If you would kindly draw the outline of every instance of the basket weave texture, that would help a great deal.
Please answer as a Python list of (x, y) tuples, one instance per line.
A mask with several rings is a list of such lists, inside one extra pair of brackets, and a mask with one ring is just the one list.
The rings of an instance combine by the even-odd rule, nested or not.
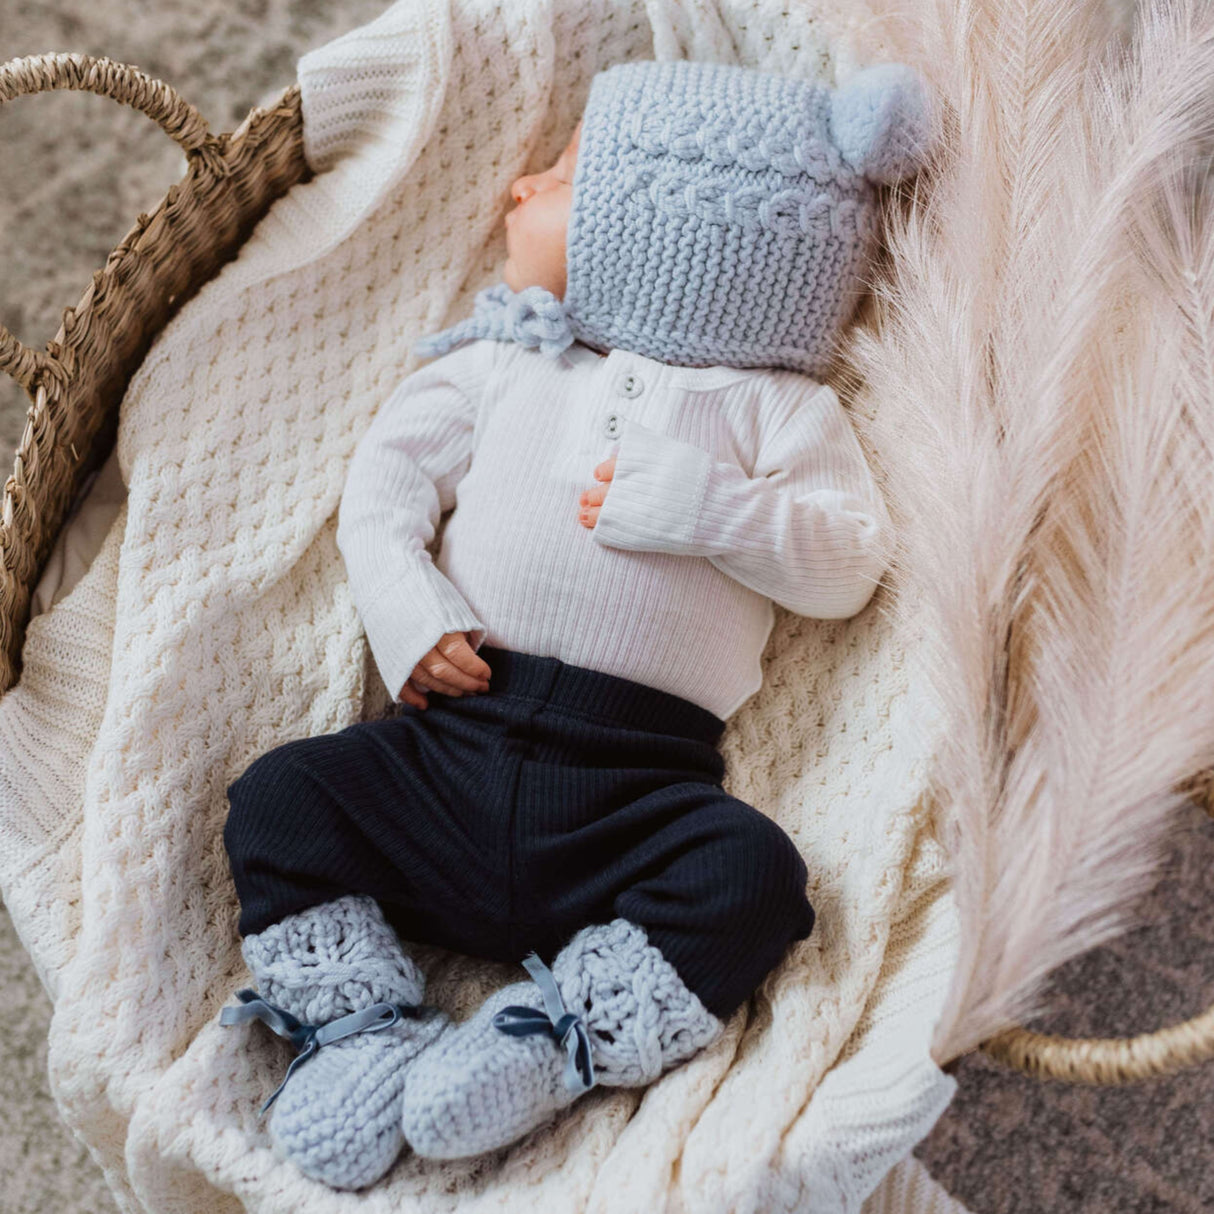
[(25, 388), (31, 399), (27, 424), (5, 487), (0, 529), (0, 693), (16, 683), (32, 591), (84, 479), (107, 458), (116, 438), (119, 401), (152, 341), (176, 311), (233, 256), (272, 202), (309, 174), (303, 151), (299, 90), (292, 86), (272, 108), (253, 110), (235, 132), (213, 136), (199, 113), (168, 86), (131, 67), (84, 55), (50, 54), (16, 60), (0, 67), (0, 103), (25, 95), (59, 89), (86, 90), (136, 108), (157, 122), (186, 152), (187, 176), (169, 190), (150, 215), (142, 215), (93, 278), (77, 306), (65, 310), (60, 330), (43, 351), (27, 347), (0, 325), (0, 367)]
[[(42, 351), (26, 346), (0, 324), (0, 367), (24, 387), (31, 399), (26, 428), (5, 486), (0, 528), (0, 695), (17, 682), (32, 593), (62, 526), (86, 478), (108, 457), (116, 438), (119, 406), (129, 381), (153, 341), (177, 310), (230, 260), (275, 200), (311, 174), (304, 156), (299, 87), (293, 85), (270, 107), (253, 109), (235, 132), (213, 135), (201, 115), (168, 86), (129, 66), (84, 55), (46, 54), (0, 64), (0, 104), (20, 96), (61, 89), (90, 91), (138, 109), (159, 124), (186, 152), (188, 171), (149, 214), (142, 215), (92, 279), (77, 306), (65, 310), (61, 329)], [(1129, 1039), (1069, 1040), (1012, 1028), (981, 1047), (1000, 1061), (1039, 1077), (1111, 1085), (1167, 1073), (1214, 1058), (1214, 1008), (1189, 1021)], [(1193, 797), (1214, 811), (1214, 777), (1208, 774), (1192, 786)]]

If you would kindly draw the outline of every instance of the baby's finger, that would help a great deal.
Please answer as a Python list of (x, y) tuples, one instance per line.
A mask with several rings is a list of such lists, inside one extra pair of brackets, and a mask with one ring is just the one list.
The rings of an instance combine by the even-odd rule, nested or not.
[(419, 691), (423, 692), (434, 689), (434, 681), (422, 670), (420, 663), (415, 669), (409, 680), (409, 684)]
[(609, 481), (613, 478), (617, 457), (613, 455), (608, 459), (600, 463), (594, 470), (594, 475), (596, 479), (603, 481)]
[(603, 504), (609, 486), (600, 484), (592, 487), (582, 492), (579, 499), (580, 503), (585, 506), (594, 506)]
[(422, 658), (421, 663), (426, 672), (441, 683), (459, 689), (470, 691), (479, 691), (484, 681), (462, 670), (436, 650), (432, 650)]
[(411, 681), (423, 691), (432, 691), (447, 695), (454, 695), (461, 694), (460, 689), (455, 688), (430, 675), (419, 663), (413, 674)]
[(579, 514), (579, 521), (588, 528), (592, 528), (596, 525), (600, 511), (600, 507), (583, 507)]
[(454, 637), (441, 641), (438, 647), (443, 654), (454, 664), (476, 680), (479, 687), (487, 682), (491, 673), (491, 669), (486, 661), (478, 656), (463, 633)]

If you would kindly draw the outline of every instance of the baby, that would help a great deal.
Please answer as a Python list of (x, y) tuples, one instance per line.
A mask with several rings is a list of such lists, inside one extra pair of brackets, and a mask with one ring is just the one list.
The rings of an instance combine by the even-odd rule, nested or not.
[[(848, 618), (867, 604), (889, 559), (890, 518), (835, 392), (814, 380), (854, 305), (875, 227), (876, 185), (914, 170), (924, 124), (919, 82), (900, 64), (867, 69), (840, 91), (737, 67), (680, 61), (617, 64), (595, 76), (582, 120), (555, 165), (513, 182), (503, 282), (478, 294), (473, 316), (415, 347), (438, 357), (399, 384), (358, 443), (341, 503), (337, 539), (369, 645), (400, 715), (285, 744), (258, 758), (232, 786), (225, 840), (240, 901), (243, 954), (257, 985), (223, 1022), (260, 1018), (301, 1050), (275, 1096), (269, 1132), (279, 1151), (314, 1178), (347, 1189), (376, 1181), (405, 1147), (431, 1160), (471, 1156), (513, 1143), (595, 1085), (643, 1086), (717, 1040), (731, 1016), (814, 923), (805, 860), (773, 820), (724, 791), (719, 740), (728, 717), (757, 690), (775, 602), (807, 617)], [(497, 990), (462, 1024), (423, 1003), (424, 977), (401, 939), (525, 965), (531, 978)], [(429, 553), (441, 516), (453, 508), (436, 557)]]

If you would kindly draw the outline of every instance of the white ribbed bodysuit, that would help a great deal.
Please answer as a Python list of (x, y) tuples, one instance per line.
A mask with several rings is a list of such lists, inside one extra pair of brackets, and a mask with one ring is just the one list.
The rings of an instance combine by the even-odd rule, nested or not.
[[(469, 630), (474, 647), (485, 643), (603, 671), (679, 695), (726, 719), (761, 686), (760, 658), (773, 622), (771, 599), (804, 616), (845, 619), (868, 603), (890, 555), (890, 518), (855, 434), (834, 391), (795, 371), (672, 366), (618, 348), (603, 356), (577, 342), (555, 360), (513, 342), (477, 339), (409, 374), (391, 394), (356, 447), (340, 506), (337, 540), (373, 656), (395, 699), (420, 658), (448, 631)], [(614, 453), (617, 466), (594, 529), (578, 522), (579, 493), (595, 484), (593, 468)], [(429, 553), (442, 513), (452, 508), (436, 558)]]

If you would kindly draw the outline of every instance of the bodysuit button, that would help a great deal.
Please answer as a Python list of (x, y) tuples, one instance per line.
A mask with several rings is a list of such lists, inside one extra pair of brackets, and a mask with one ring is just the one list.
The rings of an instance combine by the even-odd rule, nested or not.
[(612, 413), (607, 416), (604, 426), (604, 432), (608, 438), (613, 438), (617, 437), (620, 431), (620, 424), (621, 420), (619, 414)]
[(638, 375), (630, 372), (620, 378), (617, 389), (620, 395), (630, 398), (640, 395), (644, 388), (643, 380)]

